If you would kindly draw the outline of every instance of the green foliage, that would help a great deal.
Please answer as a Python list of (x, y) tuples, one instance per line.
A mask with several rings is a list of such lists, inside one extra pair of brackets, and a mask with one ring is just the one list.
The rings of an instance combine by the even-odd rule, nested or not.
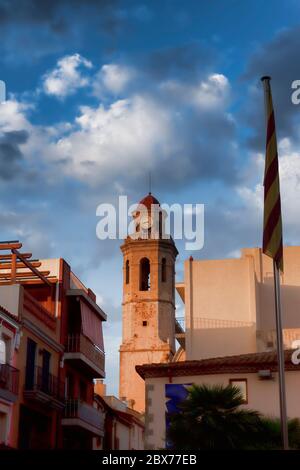
[[(194, 385), (189, 388), (189, 393), (187, 397), (180, 405), (180, 413), (170, 415), (170, 428), (168, 437), (174, 444), (175, 449), (185, 450), (234, 449), (279, 449), (281, 445), (280, 423), (279, 419), (265, 418), (256, 411), (240, 407), (244, 404), (242, 393), (238, 387), (217, 385), (210, 386), (204, 385)], [(298, 419), (289, 420), (290, 448), (300, 448), (300, 423)]]

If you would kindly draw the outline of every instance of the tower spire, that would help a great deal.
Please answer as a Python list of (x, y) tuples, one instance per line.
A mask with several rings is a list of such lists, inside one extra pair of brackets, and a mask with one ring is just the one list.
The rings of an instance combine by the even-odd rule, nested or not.
[(151, 171), (149, 171), (149, 194), (151, 194)]

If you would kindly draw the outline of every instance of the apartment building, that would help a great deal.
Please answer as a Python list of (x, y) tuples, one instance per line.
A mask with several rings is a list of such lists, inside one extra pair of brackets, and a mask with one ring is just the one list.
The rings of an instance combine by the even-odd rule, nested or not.
[(16, 357), (15, 350), (18, 350), (20, 339), (20, 323), (16, 317), (0, 305), (0, 449), (11, 448), (13, 445), (13, 430), (11, 426), (12, 421), (13, 405), (16, 401), (18, 396), (19, 380), (19, 370), (15, 367), (16, 363)]
[(105, 360), (102, 329), (102, 321), (106, 321), (106, 315), (97, 304), (95, 294), (77, 278), (66, 261), (62, 259), (39, 260), (31, 261), (31, 253), (21, 253), (22, 243), (16, 242), (0, 242), (0, 304), (7, 316), (15, 321), (14, 329), (16, 340), (9, 339), (10, 353), (3, 339), (9, 336), (2, 332), (2, 363), (0, 370), (10, 370), (18, 379), (11, 396), (11, 404), (6, 404), (6, 421), (0, 420), (2, 441), (14, 448), (27, 449), (82, 448), (91, 450), (94, 436), (102, 440), (104, 433), (104, 420), (103, 413), (94, 407), (93, 379), (105, 377)]

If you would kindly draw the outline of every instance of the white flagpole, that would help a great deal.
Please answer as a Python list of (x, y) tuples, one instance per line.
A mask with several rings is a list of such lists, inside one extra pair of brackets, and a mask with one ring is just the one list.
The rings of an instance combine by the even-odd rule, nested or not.
[[(289, 449), (288, 430), (287, 415), (286, 398), (285, 375), (285, 363), (283, 343), (282, 324), (281, 306), (280, 287), (280, 275), (278, 267), (274, 259), (273, 260), (274, 283), (275, 301), (276, 329), (277, 349), (278, 368), (279, 386), (280, 415), (282, 443), (284, 451)], [(265, 76), (261, 79), (263, 83), (265, 101), (266, 123), (268, 118), (267, 113), (267, 105), (268, 93), (270, 93), (270, 77)]]

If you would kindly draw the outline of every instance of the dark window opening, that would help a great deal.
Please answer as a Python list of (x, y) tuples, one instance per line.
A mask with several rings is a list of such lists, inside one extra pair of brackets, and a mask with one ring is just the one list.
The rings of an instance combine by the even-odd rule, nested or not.
[(162, 238), (163, 232), (163, 220), (162, 213), (160, 210), (159, 215), (159, 238)]
[(87, 383), (82, 380), (80, 380), (79, 387), (79, 397), (82, 401), (86, 401), (87, 399)]
[(142, 258), (140, 262), (140, 290), (142, 291), (146, 291), (150, 290), (150, 262), (148, 258)]
[(161, 274), (161, 278), (162, 282), (166, 282), (166, 258), (163, 258), (162, 261)]
[(126, 269), (125, 267), (126, 272), (125, 276), (126, 280), (126, 284), (129, 284), (130, 280), (130, 273), (129, 260), (127, 260), (126, 263)]
[(47, 351), (44, 349), (42, 352), (43, 359), (42, 368), (42, 390), (46, 393), (48, 393), (50, 386), (51, 388), (50, 378), (49, 373), (50, 375), (50, 366), (51, 354)]
[(147, 321), (143, 321), (142, 324), (143, 326), (147, 326), (148, 324), (148, 322)]
[(33, 339), (28, 338), (27, 341), (27, 348), (26, 367), (25, 388), (28, 390), (32, 390), (34, 385), (35, 367), (35, 363), (36, 353), (37, 343), (32, 340)]

